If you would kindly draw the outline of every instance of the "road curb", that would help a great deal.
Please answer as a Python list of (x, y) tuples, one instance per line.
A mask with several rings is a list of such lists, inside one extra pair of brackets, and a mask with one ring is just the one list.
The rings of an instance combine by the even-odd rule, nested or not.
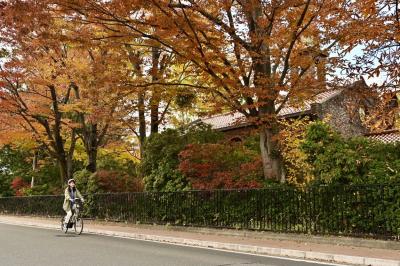
[[(84, 233), (99, 235), (118, 237), (149, 241), (183, 245), (196, 247), (209, 248), (231, 251), (263, 255), (283, 257), (298, 259), (315, 260), (327, 262), (355, 265), (376, 266), (400, 266), (400, 260), (391, 260), (354, 256), (342, 255), (308, 251), (304, 251), (278, 248), (273, 248), (260, 246), (226, 243), (191, 239), (173, 237), (145, 234), (124, 232), (107, 230), (91, 229), (85, 228)], [(59, 229), (59, 226), (52, 224), (38, 223), (32, 222), (4, 221), (0, 220), (0, 223), (23, 226), (51, 229)]]

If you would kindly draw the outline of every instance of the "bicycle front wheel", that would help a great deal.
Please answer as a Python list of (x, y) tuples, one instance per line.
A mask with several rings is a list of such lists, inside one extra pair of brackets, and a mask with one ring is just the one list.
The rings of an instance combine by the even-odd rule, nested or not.
[(76, 219), (76, 220), (74, 224), (75, 233), (79, 235), (82, 233), (83, 229), (83, 219), (79, 217), (77, 218)]
[(68, 224), (65, 224), (65, 217), (62, 217), (61, 222), (61, 231), (64, 231), (62, 232), (67, 233), (68, 229)]

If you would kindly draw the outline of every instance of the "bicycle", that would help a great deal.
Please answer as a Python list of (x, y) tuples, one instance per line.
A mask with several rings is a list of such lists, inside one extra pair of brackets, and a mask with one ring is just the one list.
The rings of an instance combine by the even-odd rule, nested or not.
[(64, 222), (65, 216), (62, 217), (61, 222), (61, 229), (65, 234), (67, 233), (69, 228), (74, 228), (75, 233), (79, 235), (82, 233), (83, 229), (83, 219), (80, 214), (83, 206), (82, 205), (82, 201), (79, 199), (75, 199), (75, 203), (72, 207), (71, 209), (73, 214), (72, 215), (66, 226), (64, 226), (65, 222), (65, 220)]

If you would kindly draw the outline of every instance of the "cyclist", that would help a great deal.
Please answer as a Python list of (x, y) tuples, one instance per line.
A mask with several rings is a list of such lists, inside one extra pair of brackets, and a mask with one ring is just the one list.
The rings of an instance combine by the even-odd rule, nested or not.
[(64, 227), (66, 227), (67, 223), (70, 219), (72, 215), (72, 210), (75, 210), (75, 205), (74, 207), (75, 201), (76, 199), (80, 199), (83, 204), (84, 200), (84, 199), (81, 194), (78, 190), (75, 185), (75, 180), (73, 179), (69, 179), (68, 182), (68, 186), (65, 190), (65, 196), (63, 206), (64, 211), (67, 213), (65, 217), (65, 222)]

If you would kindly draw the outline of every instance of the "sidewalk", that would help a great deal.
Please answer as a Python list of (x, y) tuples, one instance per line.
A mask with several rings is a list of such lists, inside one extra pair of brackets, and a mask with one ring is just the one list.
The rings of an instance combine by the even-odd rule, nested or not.
[[(400, 250), (349, 246), (335, 244), (321, 243), (312, 243), (306, 240), (307, 236), (300, 238), (296, 241), (288, 239), (287, 235), (280, 241), (275, 234), (271, 234), (271, 239), (253, 237), (237, 234), (235, 235), (236, 230), (223, 230), (224, 234), (220, 234), (218, 230), (209, 229), (207, 230), (198, 229), (197, 232), (192, 229), (185, 230), (185, 228), (177, 230), (172, 230), (165, 226), (148, 226), (129, 224), (97, 222), (93, 221), (85, 221), (85, 225), (84, 232), (88, 233), (153, 241), (227, 250), (293, 258), (315, 260), (354, 265), (367, 265), (380, 266), (393, 265), (400, 266)], [(0, 223), (30, 226), (55, 229), (60, 229), (59, 219), (31, 217), (12, 216), (0, 215)], [(248, 235), (255, 235), (258, 234), (254, 232)]]

